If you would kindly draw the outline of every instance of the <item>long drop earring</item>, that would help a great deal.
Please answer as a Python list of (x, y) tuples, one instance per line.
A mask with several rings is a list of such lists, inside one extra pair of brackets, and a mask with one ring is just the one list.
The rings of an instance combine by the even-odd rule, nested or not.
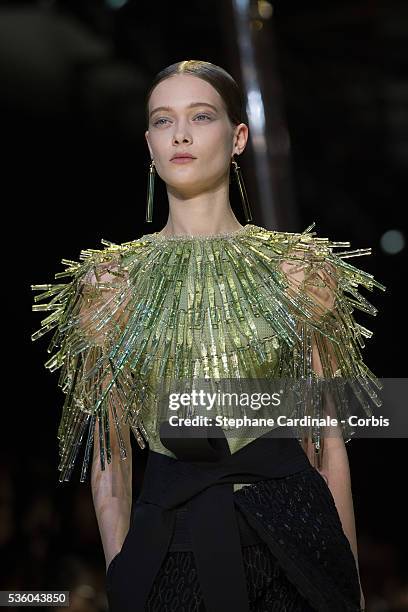
[(155, 163), (152, 158), (151, 162), (148, 175), (147, 201), (146, 216), (145, 222), (152, 222), (153, 208), (154, 189), (156, 169), (155, 171)]
[(233, 158), (232, 161), (233, 167), (240, 194), (243, 208), (245, 216), (246, 222), (249, 223), (253, 220), (251, 208), (248, 198), (245, 186), (239, 165)]

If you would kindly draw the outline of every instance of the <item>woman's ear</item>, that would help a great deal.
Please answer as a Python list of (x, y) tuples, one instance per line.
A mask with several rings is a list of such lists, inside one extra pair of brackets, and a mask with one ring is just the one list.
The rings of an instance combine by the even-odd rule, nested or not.
[(247, 143), (249, 132), (247, 125), (244, 123), (240, 123), (236, 128), (234, 134), (234, 146), (237, 150), (232, 154), (236, 155), (240, 155), (243, 153)]

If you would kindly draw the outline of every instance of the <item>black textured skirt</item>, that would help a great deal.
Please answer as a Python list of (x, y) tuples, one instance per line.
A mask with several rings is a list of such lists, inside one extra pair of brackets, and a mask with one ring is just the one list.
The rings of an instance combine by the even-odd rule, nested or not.
[[(309, 612), (314, 610), (300, 594), (296, 588), (288, 579), (266, 545), (261, 543), (252, 545), (243, 546), (242, 550), (250, 605), (252, 612), (274, 611)], [(169, 551), (150, 593), (146, 609), (149, 612), (204, 612), (205, 608), (198, 579), (193, 553), (189, 551)]]
[[(349, 542), (345, 534), (330, 490), (323, 478), (316, 469), (311, 467), (289, 476), (270, 479), (244, 486), (234, 493), (234, 500), (239, 519), (243, 558), (250, 608), (254, 612), (265, 612), (270, 610), (282, 612), (308, 612), (313, 611), (336, 612), (358, 612), (360, 608), (360, 590), (356, 566)], [(146, 612), (205, 612), (205, 608), (193, 554), (184, 538), (183, 520), (180, 516), (172, 544), (157, 574), (146, 603)], [(115, 574), (126, 568), (120, 568), (120, 552), (110, 562), (107, 573), (107, 590), (111, 588), (115, 580)], [(143, 561), (134, 550), (135, 566)], [(137, 569), (128, 582), (137, 581)]]

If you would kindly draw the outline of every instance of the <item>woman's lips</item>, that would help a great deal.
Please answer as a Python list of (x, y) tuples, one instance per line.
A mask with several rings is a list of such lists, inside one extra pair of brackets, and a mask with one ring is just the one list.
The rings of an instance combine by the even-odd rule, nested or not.
[(197, 158), (185, 157), (176, 157), (170, 160), (174, 163), (182, 164), (194, 161)]

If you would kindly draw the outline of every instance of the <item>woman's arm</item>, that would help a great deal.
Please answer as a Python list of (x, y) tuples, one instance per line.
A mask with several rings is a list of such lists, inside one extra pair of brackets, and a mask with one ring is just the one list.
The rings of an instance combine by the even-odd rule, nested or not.
[[(354, 509), (352, 494), (350, 470), (347, 452), (344, 441), (342, 436), (328, 436), (321, 440), (322, 446), (322, 458), (321, 467), (317, 469), (327, 483), (333, 497), (337, 509), (344, 533), (348, 539), (355, 561), (360, 584), (361, 598), (361, 609), (365, 608), (364, 596), (362, 590), (359, 572), (358, 553)], [(312, 465), (314, 466), (314, 447), (310, 438), (304, 438), (302, 445)]]
[[(321, 461), (320, 465), (316, 467), (315, 451), (311, 438), (305, 438), (302, 445), (312, 465), (317, 468), (319, 472), (325, 480), (334, 499), (344, 533), (348, 539), (354, 557), (360, 585), (361, 599), (361, 608), (365, 610), (365, 603), (360, 578), (359, 569), (357, 540), (349, 461), (342, 433), (339, 425), (329, 427), (325, 436), (322, 436), (320, 453)], [(313, 370), (319, 377), (323, 377), (323, 369), (317, 345), (313, 344), (312, 349), (312, 356)], [(325, 406), (326, 414), (336, 419), (337, 414), (330, 397), (326, 397)], [(331, 361), (335, 372), (337, 363), (332, 354), (330, 345), (326, 345), (327, 351), (327, 356)]]
[(111, 463), (107, 463), (105, 454), (105, 470), (101, 469), (100, 462), (98, 422), (96, 425), (94, 439), (94, 449), (91, 476), (91, 484), (93, 501), (106, 561), (106, 569), (110, 562), (121, 549), (129, 529), (132, 503), (132, 450), (130, 440), (130, 432), (129, 425), (122, 425), (121, 430), (125, 444), (127, 459), (121, 459), (119, 446), (112, 417), (110, 415)]
[(337, 436), (335, 437), (325, 437), (323, 444), (323, 452), (321, 469), (319, 471), (326, 481), (333, 496), (338, 513), (342, 524), (343, 530), (349, 541), (355, 560), (357, 571), (359, 576), (361, 595), (361, 606), (364, 610), (364, 598), (362, 590), (359, 572), (357, 541), (354, 510), (352, 492), (350, 471), (348, 457), (343, 437)]
[[(385, 290), (385, 286), (374, 280), (372, 276), (354, 266), (343, 262), (344, 257), (369, 254), (369, 249), (361, 249), (334, 254), (331, 247), (343, 246), (343, 243), (334, 243), (318, 237), (305, 245), (300, 240), (291, 242), (280, 267), (287, 281), (285, 289), (289, 311), (294, 313), (302, 341), (300, 351), (297, 346), (293, 352), (293, 363), (296, 376), (309, 378), (312, 373), (327, 382), (339, 377), (343, 383), (362, 374), (365, 389), (372, 388), (372, 374), (366, 375), (368, 369), (364, 363), (361, 352), (362, 338), (371, 332), (359, 326), (352, 313), (356, 307), (374, 315), (378, 312), (358, 291), (359, 284), (371, 290), (375, 287)], [(321, 447), (326, 443), (326, 449), (321, 448), (317, 457), (312, 442), (306, 438), (303, 445), (313, 466), (317, 468), (325, 479), (333, 496), (344, 531), (350, 543), (358, 571), (357, 542), (348, 458), (342, 432), (339, 427), (339, 435), (325, 434)], [(324, 411), (332, 417), (343, 419), (351, 408), (345, 393), (340, 406), (324, 405), (319, 393), (316, 397), (316, 405), (304, 406), (305, 413), (314, 416), (325, 416)], [(361, 592), (361, 606), (364, 610), (364, 598)]]
[[(126, 451), (126, 460), (121, 457), (114, 419), (109, 409), (109, 434), (111, 450), (111, 463), (107, 462), (105, 444), (104, 470), (101, 469), (100, 452), (99, 427), (98, 418), (95, 425), (91, 479), (92, 496), (107, 567), (113, 558), (121, 549), (129, 529), (132, 503), (132, 454), (129, 425), (120, 421), (119, 427)], [(117, 279), (117, 262), (108, 261), (91, 269), (82, 283), (81, 302), (79, 322), (83, 335), (95, 345), (106, 348), (106, 328), (111, 329), (115, 324), (122, 329), (127, 321), (126, 306), (130, 293), (117, 310), (113, 297), (119, 290), (114, 284)], [(99, 329), (93, 318), (105, 305), (107, 299), (111, 305), (108, 311), (114, 310), (110, 325)], [(115, 389), (110, 390), (109, 408), (115, 405), (118, 418), (121, 414), (120, 402), (116, 400)], [(109, 375), (98, 381), (101, 391), (105, 391), (111, 379)], [(90, 354), (84, 370), (95, 368), (95, 356)], [(100, 282), (104, 288), (100, 288)]]

